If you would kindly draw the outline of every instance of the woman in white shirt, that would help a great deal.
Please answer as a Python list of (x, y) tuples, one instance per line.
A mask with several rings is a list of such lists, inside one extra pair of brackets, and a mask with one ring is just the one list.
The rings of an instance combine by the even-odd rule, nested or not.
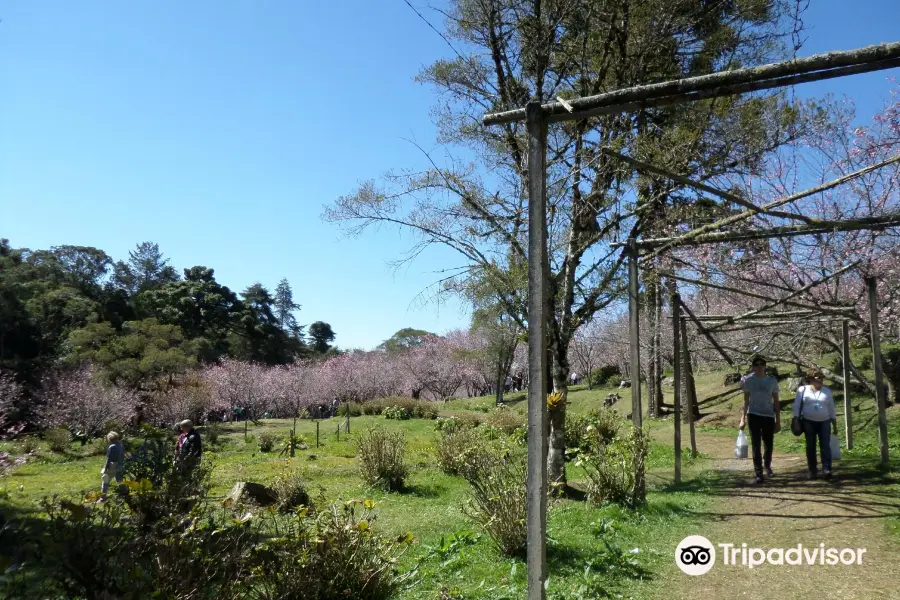
[(793, 408), (793, 415), (800, 418), (803, 425), (806, 443), (806, 452), (810, 478), (814, 480), (817, 476), (816, 440), (818, 440), (821, 453), (822, 471), (825, 479), (830, 479), (832, 474), (832, 462), (830, 442), (831, 431), (837, 436), (837, 426), (835, 406), (831, 390), (823, 385), (824, 374), (819, 370), (810, 370), (807, 374), (807, 384), (798, 389)]

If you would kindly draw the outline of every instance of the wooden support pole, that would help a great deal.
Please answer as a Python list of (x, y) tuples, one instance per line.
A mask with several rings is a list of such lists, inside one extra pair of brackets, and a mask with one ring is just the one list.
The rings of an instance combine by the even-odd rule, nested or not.
[(685, 397), (687, 401), (687, 419), (689, 427), (690, 442), (691, 448), (691, 456), (696, 457), (698, 453), (697, 449), (695, 427), (695, 418), (698, 405), (695, 383), (687, 333), (687, 319), (682, 316), (681, 321), (682, 358), (684, 365), (682, 376), (685, 382)]
[(629, 325), (631, 369), (632, 417), (632, 422), (636, 428), (642, 427), (641, 379), (640, 356), (640, 316), (638, 255), (637, 250), (632, 237), (628, 251), (628, 287), (629, 309)]
[(529, 212), (528, 231), (528, 349), (529, 355), (526, 524), (527, 528), (527, 600), (546, 600), (545, 584), (547, 577), (546, 544), (548, 427), (547, 404), (547, 284), (546, 165), (547, 124), (539, 102), (527, 104), (528, 172)]
[[(770, 239), (862, 230), (877, 230), (900, 225), (900, 213), (891, 213), (886, 215), (845, 220), (830, 221), (818, 220), (812, 223), (800, 225), (790, 225), (761, 229), (756, 229), (743, 232), (720, 231), (702, 234), (691, 237), (685, 236), (639, 240), (636, 244), (641, 248), (652, 249), (662, 247), (687, 246), (766, 239)], [(610, 245), (614, 247), (623, 244), (619, 242)]]
[(346, 433), (350, 435), (350, 420), (352, 404), (353, 403), (349, 402), (347, 403), (346, 418)]
[(681, 351), (682, 346), (681, 339), (680, 296), (676, 291), (670, 295), (670, 304), (672, 315), (673, 345), (673, 367), (674, 417), (674, 482), (677, 484), (681, 482), (682, 456), (681, 424), (682, 390)]
[(760, 214), (765, 214), (775, 217), (797, 220), (808, 223), (812, 223), (813, 219), (804, 215), (777, 211), (768, 211), (739, 196), (690, 179), (636, 159), (632, 157), (614, 151), (605, 147), (600, 150), (606, 155), (622, 161), (632, 166), (636, 171), (654, 174), (671, 180), (691, 188), (702, 191), (738, 205)]
[(884, 385), (884, 380), (878, 320), (877, 285), (875, 277), (867, 276), (866, 281), (868, 292), (868, 298), (870, 314), (871, 342), (875, 375), (875, 383), (878, 412), (878, 421), (881, 451), (881, 465), (888, 466), (889, 454), (887, 434), (886, 403), (886, 391)]
[(842, 323), (842, 357), (844, 408), (845, 424), (845, 439), (847, 449), (853, 449), (852, 409), (850, 394), (850, 367), (851, 361), (849, 341), (849, 321), (845, 320)]
[(320, 422), (316, 420), (316, 448), (319, 448), (320, 442)]
[[(670, 272), (664, 270), (661, 274), (672, 279), (686, 283), (720, 290), (766, 301), (772, 301), (779, 300), (770, 296), (711, 282), (705, 280), (687, 277)], [(838, 307), (822, 307), (789, 300), (780, 299), (781, 304), (813, 313), (825, 314), (843, 318), (860, 318), (855, 316), (855, 307), (842, 308)], [(795, 291), (791, 288), (778, 288), (783, 291), (790, 292)], [(745, 283), (755, 285), (762, 282), (745, 281)], [(734, 315), (728, 315), (727, 318), (733, 318)], [(709, 317), (697, 317), (701, 320)]]
[[(542, 107), (549, 120), (578, 120), (601, 114), (620, 113), (634, 108), (664, 105), (785, 86), (859, 73), (892, 68), (900, 57), (900, 41), (846, 51), (829, 53), (764, 65), (621, 89), (597, 95), (567, 100), (566, 104), (552, 101)], [(483, 125), (493, 125), (525, 120), (527, 108), (488, 114), (483, 117)]]
[[(900, 154), (885, 160), (863, 168), (833, 180), (788, 196), (780, 198), (765, 204), (761, 208), (768, 210), (811, 196), (836, 187), (893, 163), (900, 161)], [(738, 214), (730, 216), (694, 229), (658, 247), (652, 252), (645, 256), (645, 260), (649, 260), (675, 247), (688, 244), (695, 238), (711, 232), (716, 232), (727, 226), (752, 217), (756, 214), (754, 211), (748, 210)], [(617, 244), (611, 244), (614, 248)]]
[(708, 340), (731, 367), (735, 368), (736, 366), (733, 360), (709, 332), (705, 329), (701, 323), (686, 304), (682, 302), (682, 308), (694, 323), (698, 330)]
[[(776, 306), (783, 301), (795, 297), (844, 273), (857, 266), (861, 261), (857, 260), (823, 277), (813, 281), (799, 288), (782, 299), (775, 301), (769, 302), (760, 307), (736, 316), (728, 321), (731, 323), (757, 315)], [(726, 324), (717, 324), (706, 329), (710, 333), (724, 326)]]

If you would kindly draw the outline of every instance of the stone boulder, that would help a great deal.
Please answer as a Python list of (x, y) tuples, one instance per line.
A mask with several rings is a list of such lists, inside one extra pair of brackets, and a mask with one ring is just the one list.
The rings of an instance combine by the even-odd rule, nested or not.
[(795, 393), (800, 386), (805, 384), (805, 379), (801, 377), (793, 377), (787, 379), (786, 382), (787, 389), (791, 394)]
[(617, 393), (611, 393), (605, 397), (603, 405), (606, 409), (610, 407), (621, 399), (621, 396)]
[(250, 482), (237, 482), (226, 497), (226, 501), (230, 500), (231, 504), (250, 503), (256, 504), (260, 506), (268, 506), (277, 502), (277, 495), (275, 491), (261, 484)]
[(626, 388), (630, 388), (631, 384), (630, 380), (622, 380), (619, 385), (619, 389)]
[(662, 385), (670, 387), (674, 387), (674, 377), (666, 377), (662, 379)]

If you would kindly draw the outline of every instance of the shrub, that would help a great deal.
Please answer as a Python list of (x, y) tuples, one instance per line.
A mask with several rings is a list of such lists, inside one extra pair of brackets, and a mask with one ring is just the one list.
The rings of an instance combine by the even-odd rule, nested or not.
[(27, 436), (22, 439), (19, 445), (19, 451), (23, 454), (31, 454), (37, 451), (39, 447), (38, 441), (35, 437), (31, 436)]
[(68, 450), (73, 438), (72, 434), (66, 428), (54, 428), (46, 430), (43, 437), (47, 442), (51, 451), (54, 452), (61, 453)]
[(476, 428), (446, 428), (441, 431), (435, 448), (438, 465), (443, 472), (450, 475), (460, 475), (467, 479), (473, 477), (473, 473), (481, 468), (493, 458), (487, 443)]
[(390, 491), (402, 489), (408, 471), (404, 463), (405, 445), (405, 436), (400, 432), (389, 432), (380, 428), (368, 428), (357, 440), (360, 467), (363, 478), (370, 485), (377, 486)]
[(593, 432), (594, 439), (588, 444), (588, 450), (580, 453), (577, 464), (583, 468), (588, 481), (588, 498), (596, 504), (611, 502), (630, 508), (635, 508), (645, 503), (646, 499), (645, 473), (646, 469), (645, 463), (649, 448), (649, 438), (641, 429), (632, 427), (626, 433), (617, 435), (611, 442), (603, 443), (597, 432)]
[(84, 456), (105, 456), (108, 446), (108, 445), (105, 439), (96, 439), (89, 442), (82, 448), (81, 453)]
[(278, 436), (268, 431), (260, 433), (258, 440), (258, 447), (260, 452), (266, 453), (271, 452), (278, 442)]
[(123, 497), (137, 521), (143, 528), (155, 526), (172, 518), (189, 513), (204, 501), (209, 490), (212, 467), (211, 462), (207, 459), (189, 469), (181, 465), (176, 466), (171, 463), (168, 472), (164, 474), (161, 484), (155, 486), (147, 479), (136, 481), (128, 479), (122, 483), (130, 491)]
[(383, 415), (385, 410), (391, 408), (404, 410), (409, 414), (409, 418), (433, 419), (437, 418), (438, 412), (438, 403), (425, 400), (420, 400), (404, 397), (391, 397), (372, 400), (367, 402), (362, 405), (363, 414), (370, 415)]
[(524, 555), (526, 546), (526, 470), (524, 461), (508, 458), (496, 457), (481, 468), (473, 470), (468, 480), (471, 486), (471, 494), (464, 511), (485, 530), (502, 554), (512, 557), (520, 557)]
[(591, 384), (594, 386), (603, 386), (608, 384), (611, 377), (621, 375), (618, 365), (605, 365), (593, 370), (590, 374)]
[(613, 375), (608, 378), (605, 385), (608, 387), (617, 388), (621, 385), (622, 379), (620, 375)]
[(403, 420), (407, 420), (411, 418), (410, 413), (404, 408), (399, 407), (395, 406), (389, 406), (382, 411), (382, 415), (387, 419)]
[(525, 423), (525, 416), (506, 407), (500, 406), (489, 413), (486, 421), (489, 426), (507, 435), (511, 435), (515, 433), (518, 428), (522, 427)]
[(173, 456), (171, 440), (171, 435), (167, 430), (145, 425), (140, 429), (145, 441), (133, 452), (126, 457), (124, 468), (126, 478), (135, 481), (147, 480), (155, 487), (160, 487), (173, 468)]
[(435, 425), (436, 430), (442, 430), (446, 428), (471, 428), (479, 426), (484, 420), (480, 415), (469, 412), (457, 412), (444, 417), (439, 417)]
[(567, 455), (570, 458), (582, 452), (590, 450), (592, 446), (597, 444), (604, 445), (614, 440), (618, 434), (623, 422), (618, 413), (610, 409), (603, 409), (576, 417), (566, 416), (565, 431)]
[(304, 479), (300, 471), (295, 470), (281, 475), (274, 480), (271, 487), (275, 492), (277, 496), (277, 501), (276, 505), (279, 511), (284, 512), (288, 512), (301, 506), (311, 506), (310, 497), (307, 491)]
[(363, 416), (366, 404), (355, 402), (344, 402), (339, 405), (335, 411), (335, 416), (339, 416), (346, 417), (348, 409), (351, 417)]
[(211, 421), (204, 429), (203, 434), (207, 442), (211, 445), (215, 445), (218, 443), (221, 432), (221, 425), (216, 421)]
[(282, 534), (261, 544), (254, 549), (248, 562), (250, 575), (243, 583), (243, 595), (236, 596), (264, 600), (306, 598), (325, 600), (341, 598), (361, 600), (387, 600), (394, 597), (400, 589), (417, 571), (400, 574), (395, 565), (407, 550), (413, 538), (411, 532), (392, 539), (381, 537), (375, 530), (374, 502), (357, 500), (322, 511), (314, 516), (302, 510)]
[(202, 526), (195, 527), (191, 524), (190, 535), (184, 535), (185, 524), (178, 515), (147, 531), (136, 527), (127, 507), (114, 499), (102, 504), (91, 504), (54, 497), (41, 505), (47, 516), (40, 528), (22, 528), (19, 533), (26, 538), (20, 542), (34, 550), (30, 560), (19, 565), (20, 573), (8, 572), (11, 576), (0, 579), (0, 597), (9, 598), (185, 598), (195, 590), (204, 590), (204, 597), (237, 597), (234, 592), (240, 582), (246, 578), (244, 562), (250, 552), (255, 532), (244, 523), (224, 514), (205, 513)]

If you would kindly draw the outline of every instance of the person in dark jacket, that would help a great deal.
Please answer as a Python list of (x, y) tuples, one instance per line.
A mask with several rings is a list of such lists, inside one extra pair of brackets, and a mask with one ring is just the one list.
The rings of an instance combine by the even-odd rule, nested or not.
[(178, 424), (182, 432), (176, 445), (176, 462), (184, 464), (188, 466), (195, 466), (200, 461), (202, 454), (202, 446), (199, 434), (194, 428), (191, 420), (184, 420)]

